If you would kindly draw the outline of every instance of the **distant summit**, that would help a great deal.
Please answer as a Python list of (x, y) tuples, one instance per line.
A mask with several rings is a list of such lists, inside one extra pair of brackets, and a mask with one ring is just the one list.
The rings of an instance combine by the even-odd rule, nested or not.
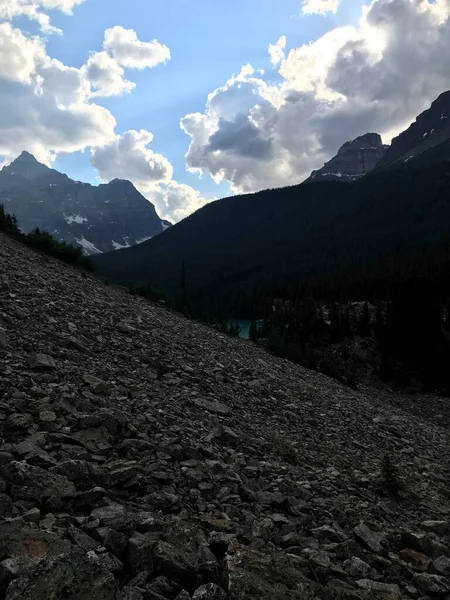
[(3, 168), (1, 172), (3, 175), (16, 176), (32, 181), (43, 178), (54, 178), (58, 179), (67, 177), (56, 171), (37, 161), (35, 157), (31, 154), (29, 152), (23, 151), (18, 158), (13, 161), (9, 166)]
[(409, 128), (393, 139), (391, 146), (379, 164), (379, 166), (386, 166), (398, 162), (406, 162), (412, 158), (427, 151), (436, 146), (450, 140), (450, 91), (442, 93), (432, 104), (431, 107), (419, 115)]
[(311, 175), (305, 182), (332, 181), (340, 181), (344, 182), (355, 181), (373, 169), (387, 151), (388, 146), (382, 144), (382, 140), (380, 135), (376, 133), (368, 133), (351, 141), (346, 142), (339, 150), (336, 156), (326, 163), (321, 169), (313, 171)]
[(9, 213), (17, 215), (19, 226), (23, 232), (28, 232), (37, 227), (52, 234), (58, 239), (81, 246), (87, 254), (95, 254), (132, 246), (147, 240), (161, 233), (172, 225), (167, 221), (161, 220), (157, 214), (154, 205), (141, 195), (130, 181), (116, 179), (107, 184), (96, 186), (72, 180), (67, 176), (38, 162), (34, 156), (25, 150), (17, 159), (0, 171), (0, 201)]

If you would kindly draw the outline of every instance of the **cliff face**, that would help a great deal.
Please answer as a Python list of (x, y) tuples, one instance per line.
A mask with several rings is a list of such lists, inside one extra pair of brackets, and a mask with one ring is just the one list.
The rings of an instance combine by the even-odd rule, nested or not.
[(398, 162), (406, 162), (415, 157), (449, 140), (450, 140), (450, 90), (440, 95), (432, 104), (430, 108), (419, 115), (409, 128), (393, 139), (391, 146), (379, 164), (379, 166), (386, 166)]
[(65, 175), (38, 162), (31, 154), (24, 152), (18, 159), (0, 171), (0, 203), (4, 204), (7, 212), (16, 214), (20, 228), (26, 233), (37, 227), (52, 234), (58, 239), (82, 246), (87, 254), (94, 254), (131, 246), (149, 239), (163, 232), (171, 224), (160, 219), (153, 205), (136, 190), (130, 181), (115, 180), (107, 184), (96, 186), (72, 180)]
[[(428, 397), (417, 416), (411, 411), (420, 399), (371, 391), (355, 392), (328, 378), (269, 355), (248, 342), (225, 337), (47, 257), (36, 254), (0, 234), (0, 408), (0, 595), (7, 600), (44, 600), (72, 595), (80, 600), (140, 600), (145, 599), (292, 600), (341, 597), (405, 599), (450, 592), (448, 576), (449, 536), (447, 483), (449, 471), (448, 402)], [(380, 463), (385, 454), (392, 458), (408, 493), (400, 503), (389, 498)]]
[(337, 155), (330, 160), (320, 169), (312, 172), (311, 176), (306, 180), (307, 182), (334, 181), (350, 182), (358, 179), (373, 169), (386, 153), (388, 146), (383, 145), (380, 135), (375, 133), (368, 133), (344, 144), (340, 149)]

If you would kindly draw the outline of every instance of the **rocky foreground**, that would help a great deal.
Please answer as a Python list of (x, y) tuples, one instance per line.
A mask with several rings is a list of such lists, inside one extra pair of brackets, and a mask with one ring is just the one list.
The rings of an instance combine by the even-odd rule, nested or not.
[[(353, 391), (327, 378), (268, 355), (246, 341), (230, 339), (30, 250), (0, 235), (0, 598), (10, 600), (175, 600), (276, 600), (346, 598), (388, 599), (442, 597), (450, 595), (449, 437), (445, 419), (422, 417), (375, 395)], [(381, 460), (388, 454), (402, 479), (401, 496), (394, 501), (381, 474)]]

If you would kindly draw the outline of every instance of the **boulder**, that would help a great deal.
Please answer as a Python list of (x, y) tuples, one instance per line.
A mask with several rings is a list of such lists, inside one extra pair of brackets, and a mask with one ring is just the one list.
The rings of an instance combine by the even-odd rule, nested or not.
[(114, 600), (117, 590), (116, 583), (112, 574), (103, 567), (94, 558), (75, 548), (72, 552), (56, 557), (47, 557), (39, 562), (30, 572), (20, 576), (9, 585), (6, 594), (6, 600), (43, 600), (69, 598), (73, 598), (77, 600)]

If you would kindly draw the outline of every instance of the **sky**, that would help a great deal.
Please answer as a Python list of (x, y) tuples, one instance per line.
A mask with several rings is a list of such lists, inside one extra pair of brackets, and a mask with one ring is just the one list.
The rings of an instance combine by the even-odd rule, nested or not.
[(450, 0), (0, 0), (0, 162), (7, 164), (25, 150), (74, 179), (97, 184), (116, 178), (129, 179), (156, 207), (161, 217), (176, 222), (215, 198), (298, 183), (332, 157), (343, 143), (367, 132), (379, 132), (387, 144), (442, 92), (450, 89)]

